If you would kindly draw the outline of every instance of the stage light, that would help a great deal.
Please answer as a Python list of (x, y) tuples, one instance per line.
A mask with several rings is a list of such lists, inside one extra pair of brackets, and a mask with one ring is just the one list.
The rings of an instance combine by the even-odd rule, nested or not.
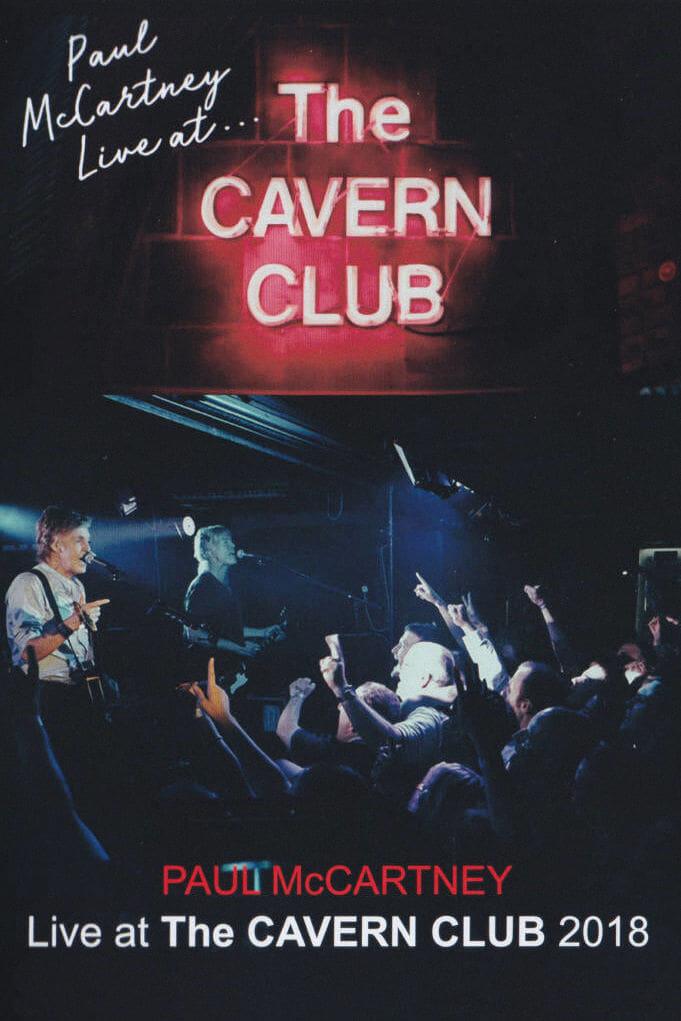
[(416, 478), (407, 458), (406, 454), (402, 446), (395, 442), (394, 441), (393, 445), (410, 480), (415, 487), (417, 484)]
[(394, 441), (393, 446), (398, 455), (408, 477), (411, 483), (416, 487), (432, 493), (443, 499), (447, 499), (459, 492), (463, 491), (473, 495), (473, 490), (463, 484), (444, 471), (416, 461), (413, 457), (410, 461), (404, 448), (398, 443)]
[(36, 523), (40, 514), (40, 510), (10, 505), (0, 505), (0, 535), (5, 536), (20, 543), (32, 543), (35, 538)]
[(139, 505), (136, 497), (129, 489), (118, 493), (116, 498), (117, 500), (116, 506), (119, 513), (122, 517), (129, 517), (137, 512)]
[(672, 281), (676, 277), (677, 271), (677, 266), (674, 260), (667, 260), (662, 262), (658, 269), (658, 276), (661, 281), (667, 283)]
[(448, 500), (453, 510), (472, 525), (483, 529), (482, 540), (488, 542), (498, 529), (505, 527), (517, 528), (523, 526), (523, 521), (499, 507), (493, 497), (481, 494), (455, 477), (453, 473), (434, 466), (431, 461), (407, 453), (399, 443), (393, 441), (393, 446), (414, 488), (436, 495), (443, 500)]
[(195, 534), (196, 530), (196, 524), (194, 519), (189, 515), (185, 515), (182, 520), (182, 530), (185, 536), (191, 537)]
[(171, 519), (170, 524), (179, 538), (192, 538), (196, 532), (196, 523), (193, 517), (185, 514), (182, 518), (178, 517)]

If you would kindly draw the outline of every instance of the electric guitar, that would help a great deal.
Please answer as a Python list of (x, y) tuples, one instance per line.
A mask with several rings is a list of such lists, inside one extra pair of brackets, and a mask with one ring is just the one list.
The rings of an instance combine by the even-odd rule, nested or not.
[[(190, 630), (199, 630), (205, 632), (211, 645), (216, 645), (221, 636), (214, 627), (164, 602), (157, 599), (147, 610), (148, 615), (157, 614)], [(280, 613), (276, 631), (272, 634), (262, 638), (247, 638), (249, 642), (253, 641), (259, 645), (258, 656), (266, 649), (286, 639), (288, 628), (287, 608), (283, 607)], [(235, 677), (229, 687), (230, 695), (248, 683), (247, 665), (245, 660), (242, 660), (235, 672)], [(203, 643), (195, 643), (190, 642), (189, 647), (202, 647)]]
[[(109, 707), (119, 699), (118, 685), (109, 678), (104, 678), (92, 661), (87, 660), (80, 663), (76, 669), (72, 670), (70, 676), (86, 692), (89, 703), (92, 709), (104, 714), (105, 718), (109, 718), (108, 711)], [(96, 621), (91, 618), (80, 602), (74, 602), (74, 608), (82, 623), (93, 636), (98, 630)]]
[(108, 701), (102, 677), (97, 671), (93, 664), (86, 662), (81, 665), (83, 667), (72, 670), (70, 675), (72, 681), (76, 681), (78, 685), (87, 692), (87, 697), (90, 704), (93, 708), (104, 709), (108, 706)]

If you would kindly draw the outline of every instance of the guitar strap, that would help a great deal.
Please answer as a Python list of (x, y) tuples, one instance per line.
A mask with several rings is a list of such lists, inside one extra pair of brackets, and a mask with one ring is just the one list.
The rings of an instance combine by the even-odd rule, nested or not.
[[(39, 578), (45, 593), (49, 605), (53, 613), (57, 624), (63, 623), (63, 619), (59, 610), (57, 602), (50, 584), (48, 580), (42, 572), (34, 568), (28, 572)], [(72, 644), (70, 638), (65, 640), (69, 647), (76, 661), (79, 670), (84, 679), (88, 676), (84, 665), (81, 661)], [(88, 684), (88, 690), (92, 700), (92, 693)]]

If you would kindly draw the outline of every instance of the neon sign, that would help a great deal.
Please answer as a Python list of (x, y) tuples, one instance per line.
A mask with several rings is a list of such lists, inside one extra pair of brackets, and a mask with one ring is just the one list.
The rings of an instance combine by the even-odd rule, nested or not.
[[(419, 174), (328, 176), (316, 196), (306, 175), (271, 176), (261, 197), (256, 200), (247, 176), (234, 172), (213, 178), (202, 192), (201, 222), (214, 237), (228, 241), (247, 235), (260, 240), (278, 232), (295, 239), (320, 239), (328, 236), (383, 241), (419, 238), (444, 241), (460, 237), (464, 227), (474, 237), (491, 238), (492, 178), (477, 177), (477, 188), (466, 188), (458, 176), (431, 177)], [(347, 322), (363, 328), (380, 326), (393, 317), (399, 326), (436, 324), (444, 315), (444, 295), (448, 286), (439, 267), (423, 261), (395, 264), (383, 261), (369, 270), (357, 264), (346, 264), (335, 310), (320, 308), (317, 277), (320, 266), (306, 261), (301, 274), (285, 261), (265, 261), (253, 270), (246, 285), (245, 302), (252, 319), (266, 327), (280, 327), (297, 320), (307, 327), (337, 327)], [(366, 112), (363, 102), (351, 96), (341, 97), (337, 82), (278, 82), (277, 95), (293, 98), (292, 124), (296, 143), (318, 145), (310, 136), (311, 111), (323, 116), (322, 144), (341, 145), (341, 127), (352, 143), (365, 143), (370, 136), (390, 153), (410, 136), (411, 112), (406, 102), (395, 96), (379, 97)], [(361, 279), (373, 272), (370, 304)]]

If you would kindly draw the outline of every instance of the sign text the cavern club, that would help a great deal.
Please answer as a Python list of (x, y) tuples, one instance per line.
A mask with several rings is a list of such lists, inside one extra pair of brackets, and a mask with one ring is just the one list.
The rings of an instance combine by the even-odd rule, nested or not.
[[(337, 226), (339, 205), (343, 209), (342, 237), (349, 239), (373, 239), (384, 246), (387, 239), (423, 238), (444, 241), (460, 237), (463, 230), (472, 237), (491, 238), (492, 178), (483, 176), (465, 188), (458, 176), (327, 176), (324, 191), (314, 194), (307, 176), (271, 176), (260, 199), (255, 200), (247, 169), (213, 178), (202, 192), (201, 222), (210, 233), (226, 242), (249, 235), (264, 240), (273, 229), (305, 242), (306, 254), (315, 249), (308, 239), (323, 239), (328, 235), (332, 218)], [(245, 298), (249, 314), (262, 326), (277, 327), (296, 321), (308, 326), (336, 327), (348, 322), (359, 327), (379, 327), (392, 317), (400, 326), (436, 324), (443, 316), (446, 285), (441, 268), (424, 262), (384, 263), (370, 267), (354, 264), (345, 265), (345, 279), (337, 282), (345, 300), (331, 310), (320, 309), (318, 273), (322, 263), (306, 262), (301, 273), (285, 261), (265, 261), (248, 274)], [(331, 82), (278, 82), (277, 94), (291, 99), (291, 124), (296, 143), (320, 145), (310, 140), (308, 128), (313, 96), (317, 111), (323, 103), (324, 133), (322, 144), (337, 145), (341, 142), (341, 116), (350, 127), (351, 143), (377, 143), (391, 152), (410, 137), (411, 112), (407, 102), (393, 95), (380, 98), (368, 108), (357, 98), (340, 95), (339, 84)], [(373, 298), (368, 304), (366, 281), (361, 278), (369, 272), (377, 276), (368, 289)]]

